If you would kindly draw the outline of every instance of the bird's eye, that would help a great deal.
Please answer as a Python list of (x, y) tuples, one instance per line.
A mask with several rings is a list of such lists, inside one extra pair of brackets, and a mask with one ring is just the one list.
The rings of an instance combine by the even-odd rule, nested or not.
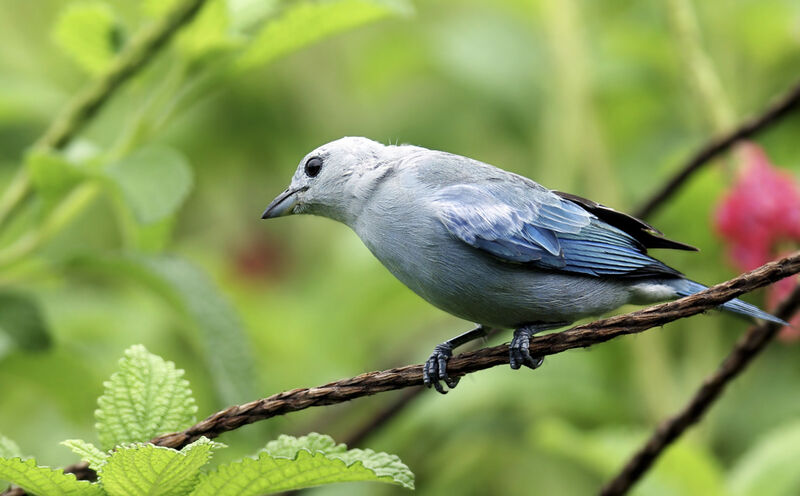
[(316, 177), (319, 173), (323, 164), (322, 159), (318, 157), (313, 157), (308, 159), (305, 165), (304, 169), (307, 176), (312, 177)]

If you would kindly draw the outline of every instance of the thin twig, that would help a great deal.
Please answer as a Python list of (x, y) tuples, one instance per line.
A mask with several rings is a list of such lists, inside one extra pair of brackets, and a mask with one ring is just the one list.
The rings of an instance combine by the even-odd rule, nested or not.
[[(669, 445), (684, 433), (687, 429), (700, 421), (704, 415), (724, 391), (728, 383), (740, 374), (777, 334), (782, 326), (774, 323), (764, 323), (750, 328), (738, 342), (716, 371), (706, 379), (691, 399), (678, 413), (662, 422), (649, 439), (630, 459), (623, 468), (601, 491), (601, 496), (615, 496), (625, 494), (648, 470)], [(800, 306), (800, 285), (785, 299), (774, 314), (787, 321), (795, 314)]]
[[(553, 355), (571, 349), (588, 347), (624, 335), (637, 333), (712, 309), (735, 297), (800, 272), (800, 252), (769, 264), (693, 295), (626, 314), (576, 326), (566, 331), (539, 336), (531, 340), (530, 351), (533, 356)], [(179, 449), (203, 436), (213, 438), (248, 424), (312, 407), (340, 403), (386, 391), (420, 386), (422, 379), (422, 365), (411, 365), (393, 369), (365, 373), (358, 376), (329, 383), (318, 387), (294, 389), (252, 402), (227, 408), (183, 431), (162, 435), (150, 441), (154, 444)], [(508, 343), (458, 355), (450, 361), (447, 368), (450, 377), (460, 377), (473, 372), (509, 363)], [(64, 470), (82, 478), (93, 473), (84, 464), (76, 464)], [(19, 492), (5, 492), (4, 496), (18, 496), (25, 494)]]
[(729, 133), (711, 141), (696, 152), (691, 158), (663, 187), (650, 197), (650, 199), (635, 212), (636, 217), (645, 218), (651, 216), (654, 211), (661, 206), (677, 192), (691, 176), (712, 159), (723, 153), (740, 141), (751, 137), (766, 129), (787, 115), (800, 104), (800, 82), (799, 82), (760, 114), (744, 122)]

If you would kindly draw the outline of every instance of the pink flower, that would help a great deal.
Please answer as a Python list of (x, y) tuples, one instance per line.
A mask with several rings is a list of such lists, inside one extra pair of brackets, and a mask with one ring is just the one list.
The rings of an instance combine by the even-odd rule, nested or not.
[[(740, 147), (742, 161), (737, 178), (732, 188), (724, 195), (715, 213), (714, 224), (726, 243), (729, 257), (740, 270), (751, 270), (776, 258), (777, 254), (800, 244), (800, 187), (790, 174), (775, 167), (769, 160), (763, 149), (756, 144), (748, 143)], [(788, 278), (768, 288), (768, 308), (772, 309), (790, 292), (796, 283), (796, 278)], [(800, 331), (786, 327), (780, 335), (785, 339), (800, 339)], [(800, 325), (800, 319), (795, 320)]]

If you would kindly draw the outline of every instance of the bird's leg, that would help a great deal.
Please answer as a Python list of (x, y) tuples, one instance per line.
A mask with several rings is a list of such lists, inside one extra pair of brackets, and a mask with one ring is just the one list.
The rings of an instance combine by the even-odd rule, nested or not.
[(526, 325), (518, 328), (514, 331), (513, 338), (510, 344), (509, 349), (510, 367), (515, 370), (518, 369), (523, 365), (532, 369), (535, 369), (542, 365), (544, 358), (543, 356), (532, 357), (529, 350), (530, 340), (533, 335), (539, 332), (567, 325), (566, 321), (559, 323), (547, 323)]
[(425, 363), (423, 370), (423, 378), (425, 386), (429, 388), (433, 386), (439, 393), (446, 394), (447, 392), (440, 383), (441, 380), (451, 389), (455, 387), (459, 382), (459, 378), (450, 378), (447, 374), (446, 369), (448, 360), (452, 357), (453, 349), (468, 342), (487, 336), (488, 329), (481, 325), (479, 325), (475, 328), (440, 344), (435, 347), (433, 352)]

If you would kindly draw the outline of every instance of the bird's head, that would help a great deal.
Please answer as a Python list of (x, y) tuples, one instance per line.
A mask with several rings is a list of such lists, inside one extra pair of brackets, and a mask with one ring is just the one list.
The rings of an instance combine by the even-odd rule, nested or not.
[(345, 137), (321, 146), (306, 155), (300, 162), (288, 188), (272, 201), (262, 215), (262, 220), (293, 214), (307, 213), (327, 217), (349, 224), (357, 214), (365, 197), (387, 171), (380, 166), (386, 162), (386, 146), (363, 137)]

